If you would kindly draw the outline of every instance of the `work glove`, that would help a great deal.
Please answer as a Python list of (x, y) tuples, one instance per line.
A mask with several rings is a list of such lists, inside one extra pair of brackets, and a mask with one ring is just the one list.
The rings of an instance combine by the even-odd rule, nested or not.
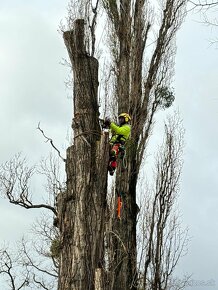
[(107, 127), (109, 127), (111, 123), (111, 121), (109, 117), (106, 117), (104, 122), (104, 126)]

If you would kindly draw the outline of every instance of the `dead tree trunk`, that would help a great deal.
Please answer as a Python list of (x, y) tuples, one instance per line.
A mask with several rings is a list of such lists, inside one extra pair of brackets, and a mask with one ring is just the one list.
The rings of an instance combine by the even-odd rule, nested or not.
[(67, 175), (67, 188), (65, 193), (60, 196), (58, 204), (58, 209), (60, 236), (60, 244), (61, 248), (58, 290), (82, 290), (95, 289), (95, 285), (102, 284), (99, 280), (102, 275), (103, 253), (104, 221), (106, 206), (107, 176), (108, 141), (107, 136), (101, 135), (101, 129), (99, 125), (99, 109), (97, 100), (98, 80), (98, 61), (87, 54), (84, 42), (84, 21), (80, 19), (75, 21), (73, 30), (64, 33), (64, 39), (73, 68), (74, 92), (74, 116), (72, 125), (74, 132), (74, 141), (72, 146), (67, 149), (66, 171)]

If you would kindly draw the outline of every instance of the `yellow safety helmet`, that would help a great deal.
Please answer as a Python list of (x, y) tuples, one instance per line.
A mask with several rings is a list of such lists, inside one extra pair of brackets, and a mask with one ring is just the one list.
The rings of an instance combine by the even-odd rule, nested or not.
[(123, 117), (124, 117), (126, 123), (130, 121), (131, 119), (131, 118), (128, 113), (121, 113), (118, 117), (118, 118)]

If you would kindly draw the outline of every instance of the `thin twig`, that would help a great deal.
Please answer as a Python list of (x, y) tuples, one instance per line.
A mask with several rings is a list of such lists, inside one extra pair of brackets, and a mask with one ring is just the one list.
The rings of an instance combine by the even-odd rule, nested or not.
[(40, 127), (40, 123), (39, 121), (37, 129), (41, 132), (43, 136), (46, 140), (47, 143), (49, 141), (53, 148), (57, 151), (60, 158), (65, 162), (66, 162), (66, 159), (62, 157), (60, 152), (54, 144), (52, 139), (51, 138), (46, 136), (44, 132)]

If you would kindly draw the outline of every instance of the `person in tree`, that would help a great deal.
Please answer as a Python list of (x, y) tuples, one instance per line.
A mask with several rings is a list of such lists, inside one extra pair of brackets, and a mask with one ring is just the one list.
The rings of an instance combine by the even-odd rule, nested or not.
[(110, 128), (110, 129), (112, 133), (112, 137), (110, 140), (110, 146), (111, 146), (109, 159), (108, 170), (110, 175), (113, 175), (116, 169), (117, 165), (117, 158), (119, 153), (121, 153), (121, 155), (125, 153), (125, 149), (124, 144), (125, 146), (126, 141), (129, 137), (131, 132), (131, 127), (128, 123), (132, 120), (131, 119), (128, 113), (121, 113), (118, 117), (118, 125), (113, 122), (111, 122), (110, 118), (106, 118), (104, 123), (106, 128)]

